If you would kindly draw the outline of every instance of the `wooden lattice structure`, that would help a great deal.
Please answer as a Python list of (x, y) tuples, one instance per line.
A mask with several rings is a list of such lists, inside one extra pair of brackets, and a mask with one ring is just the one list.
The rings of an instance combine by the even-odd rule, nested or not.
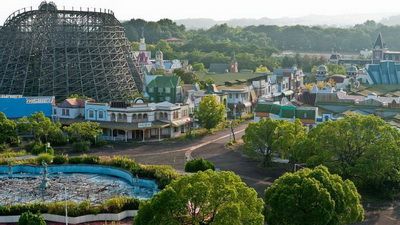
[(72, 94), (79, 94), (88, 96), (100, 101), (119, 100), (129, 98), (136, 91), (143, 91), (143, 76), (136, 59), (132, 52), (131, 46), (126, 37), (123, 27), (110, 10), (98, 9), (59, 10), (55, 4), (43, 2), (37, 10), (29, 9), (18, 10), (8, 18), (0, 29), (0, 94), (15, 94), (29, 96), (56, 96), (56, 98), (63, 98)]

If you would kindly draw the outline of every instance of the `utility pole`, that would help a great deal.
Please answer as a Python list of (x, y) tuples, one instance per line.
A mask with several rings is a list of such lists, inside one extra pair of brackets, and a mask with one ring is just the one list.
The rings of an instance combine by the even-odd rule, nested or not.
[(67, 196), (67, 188), (66, 186), (68, 185), (65, 185), (64, 188), (65, 200), (64, 198), (65, 202), (65, 225), (68, 225), (68, 211)]

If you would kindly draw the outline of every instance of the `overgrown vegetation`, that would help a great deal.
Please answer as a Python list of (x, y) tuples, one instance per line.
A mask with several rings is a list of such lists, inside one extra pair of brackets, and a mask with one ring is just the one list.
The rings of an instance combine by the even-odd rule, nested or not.
[(400, 146), (400, 131), (391, 126), (379, 117), (371, 115), (363, 116), (354, 114), (336, 121), (330, 121), (320, 124), (306, 132), (299, 121), (293, 122), (274, 121), (270, 119), (250, 124), (247, 129), (243, 138), (245, 145), (245, 152), (261, 160), (267, 165), (273, 155), (279, 155), (283, 158), (290, 159), (290, 163), (304, 163), (308, 167), (314, 167), (320, 165), (328, 167), (330, 171), (354, 182), (361, 192), (387, 198), (392, 198), (400, 195)]
[[(92, 204), (88, 201), (85, 201), (78, 203), (70, 201), (67, 202), (68, 210), (68, 215), (74, 217), (91, 214), (108, 213), (118, 213), (125, 210), (137, 210), (139, 207), (140, 200), (129, 197), (119, 196), (106, 200), (100, 204)], [(0, 216), (14, 215), (29, 214), (27, 217), (32, 219), (32, 214), (41, 214), (46, 213), (60, 215), (65, 215), (65, 202), (62, 201), (58, 202), (52, 202), (50, 203), (38, 202), (22, 204), (16, 204), (4, 206), (0, 205)], [(41, 223), (23, 223), (26, 224), (32, 224), (36, 225)]]
[(343, 181), (341, 177), (330, 173), (326, 167), (319, 166), (314, 169), (303, 169), (294, 173), (287, 173), (276, 180), (271, 186), (267, 188), (265, 195), (266, 211), (266, 222), (271, 225), (279, 225), (284, 224), (299, 225), (306, 224), (323, 225), (327, 224), (336, 225), (345, 225), (363, 221), (364, 215), (364, 211), (361, 202), (361, 197), (358, 193), (356, 188), (350, 180)]
[(185, 165), (185, 172), (189, 172), (194, 173), (194, 172), (210, 170), (215, 170), (215, 167), (213, 163), (209, 161), (202, 158), (198, 158), (200, 159), (194, 159), (186, 162)]

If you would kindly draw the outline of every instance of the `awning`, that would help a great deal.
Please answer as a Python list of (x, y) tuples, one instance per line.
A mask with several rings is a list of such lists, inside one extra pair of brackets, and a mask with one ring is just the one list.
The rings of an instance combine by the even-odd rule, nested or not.
[(180, 127), (179, 126), (187, 124), (191, 122), (191, 119), (189, 118), (183, 118), (185, 119), (176, 120), (172, 122), (172, 126), (176, 127)]

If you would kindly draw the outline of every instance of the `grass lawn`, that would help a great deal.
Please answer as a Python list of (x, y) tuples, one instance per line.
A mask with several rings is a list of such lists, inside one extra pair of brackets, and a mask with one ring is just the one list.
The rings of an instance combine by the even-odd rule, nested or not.
[(214, 81), (217, 85), (222, 85), (227, 81), (233, 81), (243, 79), (247, 80), (249, 79), (258, 77), (263, 76), (263, 74), (251, 73), (231, 73), (217, 74), (213, 74), (199, 73), (198, 75), (200, 80), (204, 80), (203, 81), (209, 78), (213, 79)]

